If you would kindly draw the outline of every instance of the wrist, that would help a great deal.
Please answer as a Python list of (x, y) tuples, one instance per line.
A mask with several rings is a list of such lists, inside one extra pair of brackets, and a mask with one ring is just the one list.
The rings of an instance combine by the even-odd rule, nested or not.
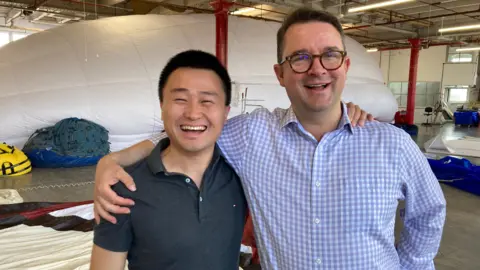
[(99, 163), (107, 165), (112, 163), (117, 164), (119, 163), (118, 156), (115, 151), (106, 155), (99, 160)]

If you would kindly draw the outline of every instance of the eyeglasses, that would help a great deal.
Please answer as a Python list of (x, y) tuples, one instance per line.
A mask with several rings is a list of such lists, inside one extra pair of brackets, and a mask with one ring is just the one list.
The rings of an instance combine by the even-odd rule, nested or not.
[(307, 53), (296, 53), (292, 55), (286, 57), (280, 64), (282, 64), (288, 61), (293, 71), (297, 73), (303, 73), (308, 71), (311, 67), (313, 63), (313, 58), (319, 57), (320, 62), (324, 69), (331, 71), (338, 69), (343, 64), (345, 57), (348, 53), (345, 51), (328, 51), (318, 55), (314, 55)]

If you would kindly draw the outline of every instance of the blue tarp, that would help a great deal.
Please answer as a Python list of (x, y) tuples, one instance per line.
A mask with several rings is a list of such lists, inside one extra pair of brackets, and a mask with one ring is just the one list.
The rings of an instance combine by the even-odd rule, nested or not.
[(52, 126), (37, 130), (31, 137), (25, 145), (23, 149), (24, 153), (29, 157), (33, 167), (50, 168), (87, 166), (96, 164), (100, 158), (109, 153), (108, 131), (103, 127), (93, 122), (87, 120), (72, 117), (64, 119)]
[(480, 166), (473, 165), (469, 160), (462, 158), (457, 158), (448, 156), (438, 160), (432, 159), (428, 159), (430, 165), (433, 171), (437, 178), (443, 183), (463, 190), (480, 196)]

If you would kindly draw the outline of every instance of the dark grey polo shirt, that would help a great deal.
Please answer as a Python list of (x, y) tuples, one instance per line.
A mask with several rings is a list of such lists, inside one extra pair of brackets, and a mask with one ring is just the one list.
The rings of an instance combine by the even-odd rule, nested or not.
[(128, 252), (129, 269), (146, 269), (212, 270), (238, 270), (241, 241), (247, 212), (247, 205), (239, 178), (221, 155), (219, 148), (216, 146), (213, 158), (204, 175), (200, 190), (187, 175), (166, 172), (159, 153), (169, 145), (169, 139), (161, 141), (146, 159), (125, 169), (133, 178), (137, 187), (136, 192), (131, 192), (121, 183), (114, 185), (113, 189), (120, 196), (133, 199), (135, 203), (129, 215), (115, 215), (118, 224), (112, 224), (104, 220), (94, 228), (94, 243), (107, 250), (119, 252)]

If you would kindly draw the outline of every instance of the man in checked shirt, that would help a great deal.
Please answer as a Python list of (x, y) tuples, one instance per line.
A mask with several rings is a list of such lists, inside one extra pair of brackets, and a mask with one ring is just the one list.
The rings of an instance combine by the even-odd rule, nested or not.
[[(278, 63), (273, 66), (279, 82), (285, 88), (291, 102), (290, 109), (277, 109), (272, 112), (262, 109), (229, 119), (218, 142), (226, 158), (241, 178), (252, 216), (262, 269), (303, 270), (317, 269), (354, 270), (365, 269), (393, 270), (397, 269), (420, 270), (434, 269), (434, 258), (439, 248), (446, 214), (446, 202), (439, 184), (422, 153), (407, 133), (389, 124), (370, 121), (362, 128), (355, 128), (347, 114), (347, 106), (340, 100), (350, 64), (344, 42), (344, 35), (340, 22), (333, 16), (323, 12), (301, 7), (286, 18), (277, 35), (277, 49)], [(163, 134), (149, 142), (144, 142), (108, 156), (99, 163), (96, 178), (95, 201), (96, 213), (109, 220), (114, 221), (109, 213), (126, 213), (121, 206), (132, 203), (115, 195), (109, 187), (120, 180), (131, 188), (134, 184), (130, 177), (120, 168), (147, 155)], [(404, 228), (396, 247), (394, 241), (394, 224), (399, 200), (405, 200)]]

